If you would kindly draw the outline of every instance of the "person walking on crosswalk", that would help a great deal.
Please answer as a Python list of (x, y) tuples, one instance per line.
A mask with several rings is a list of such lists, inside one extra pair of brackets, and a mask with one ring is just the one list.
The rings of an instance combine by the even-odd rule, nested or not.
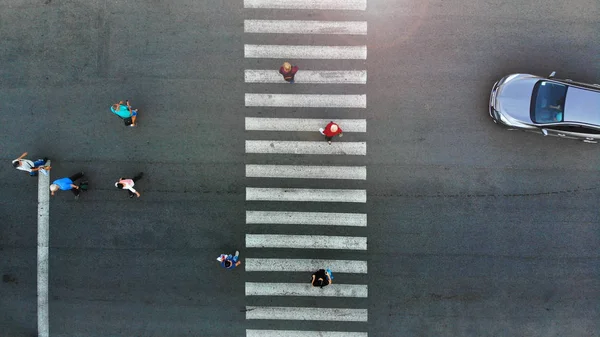
[(331, 274), (331, 270), (327, 269), (328, 270), (320, 269), (319, 270), (312, 274), (312, 280), (311, 282), (313, 287), (318, 287), (322, 288), (332, 283), (333, 277)]
[(293, 66), (288, 62), (284, 62), (279, 71), (282, 76), (283, 76), (284, 80), (292, 84), (294, 83), (294, 77), (299, 68), (298, 66)]
[(324, 135), (329, 144), (331, 145), (332, 138), (337, 135), (341, 137), (343, 136), (342, 131), (338, 124), (337, 124), (332, 121), (328, 124), (327, 124), (325, 128), (320, 128), (319, 131), (322, 135)]

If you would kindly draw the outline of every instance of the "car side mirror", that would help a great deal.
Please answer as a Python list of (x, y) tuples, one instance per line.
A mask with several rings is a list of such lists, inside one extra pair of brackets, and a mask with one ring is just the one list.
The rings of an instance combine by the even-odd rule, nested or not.
[(547, 77), (549, 78), (551, 78), (555, 77), (556, 73), (556, 71), (554, 71)]
[(541, 129), (542, 132), (544, 136), (547, 136), (548, 135), (548, 131), (545, 129)]

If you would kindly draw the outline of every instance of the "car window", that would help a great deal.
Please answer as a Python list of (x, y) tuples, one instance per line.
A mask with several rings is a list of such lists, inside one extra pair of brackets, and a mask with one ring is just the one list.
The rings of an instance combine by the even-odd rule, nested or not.
[(550, 129), (560, 131), (579, 133), (596, 134), (600, 134), (600, 130), (592, 128), (574, 125), (555, 125), (557, 126), (552, 126), (548, 128)]
[(531, 110), (531, 119), (536, 123), (549, 123), (562, 122), (564, 117), (564, 107), (567, 90), (567, 86), (559, 83), (551, 82), (544, 80), (540, 80), (535, 85), (532, 93)]

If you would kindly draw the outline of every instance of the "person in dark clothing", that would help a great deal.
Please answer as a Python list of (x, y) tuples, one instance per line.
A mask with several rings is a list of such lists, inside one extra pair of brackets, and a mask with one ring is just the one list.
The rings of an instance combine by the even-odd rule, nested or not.
[(312, 274), (312, 280), (311, 282), (313, 287), (320, 287), (322, 288), (332, 283), (332, 279), (329, 270), (319, 269), (318, 271)]

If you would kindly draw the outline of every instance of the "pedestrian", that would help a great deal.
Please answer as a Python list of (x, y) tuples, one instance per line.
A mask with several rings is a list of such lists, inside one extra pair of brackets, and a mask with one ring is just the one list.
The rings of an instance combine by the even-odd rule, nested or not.
[(232, 269), (240, 265), (242, 261), (239, 261), (239, 251), (235, 251), (235, 255), (228, 254), (221, 254), (217, 259), (220, 263), (221, 261), (221, 266), (226, 269)]
[[(55, 180), (50, 186), (51, 195), (54, 195), (56, 191), (61, 190), (71, 190), (74, 195), (76, 200), (79, 198), (80, 190), (80, 186), (75, 185), (76, 181), (84, 176), (84, 172), (80, 172), (71, 176)], [(87, 182), (85, 185), (87, 186)]]
[(279, 71), (282, 76), (283, 76), (284, 80), (292, 84), (294, 83), (294, 77), (299, 68), (298, 66), (293, 66), (288, 62), (284, 62)]
[(339, 127), (340, 126), (332, 121), (328, 124), (327, 124), (325, 128), (320, 128), (319, 131), (322, 135), (324, 135), (329, 144), (331, 145), (332, 138), (337, 135), (341, 137), (343, 136), (342, 129)]
[(110, 109), (115, 114), (123, 119), (126, 126), (135, 127), (136, 125), (136, 121), (138, 113), (138, 109), (132, 109), (129, 100), (125, 100), (125, 104), (122, 100), (118, 103), (112, 105)]
[(30, 176), (37, 176), (39, 171), (47, 175), (49, 173), (45, 172), (51, 169), (51, 167), (46, 165), (47, 161), (48, 163), (48, 158), (38, 159), (36, 161), (32, 161), (24, 158), (29, 153), (25, 152), (21, 156), (16, 159), (12, 161), (12, 165), (18, 170), (20, 170), (28, 172)]
[(322, 288), (332, 283), (333, 277), (331, 274), (331, 270), (329, 269), (325, 270), (323, 269), (319, 269), (319, 270), (312, 274), (312, 280), (311, 282), (313, 287), (318, 287)]
[(133, 187), (137, 181), (143, 177), (143, 172), (140, 172), (134, 177), (130, 179), (124, 178), (119, 178), (119, 181), (115, 183), (115, 187), (122, 189), (127, 190), (129, 194), (129, 198), (133, 198), (134, 195), (137, 195), (138, 199), (140, 197), (140, 193), (133, 188)]

